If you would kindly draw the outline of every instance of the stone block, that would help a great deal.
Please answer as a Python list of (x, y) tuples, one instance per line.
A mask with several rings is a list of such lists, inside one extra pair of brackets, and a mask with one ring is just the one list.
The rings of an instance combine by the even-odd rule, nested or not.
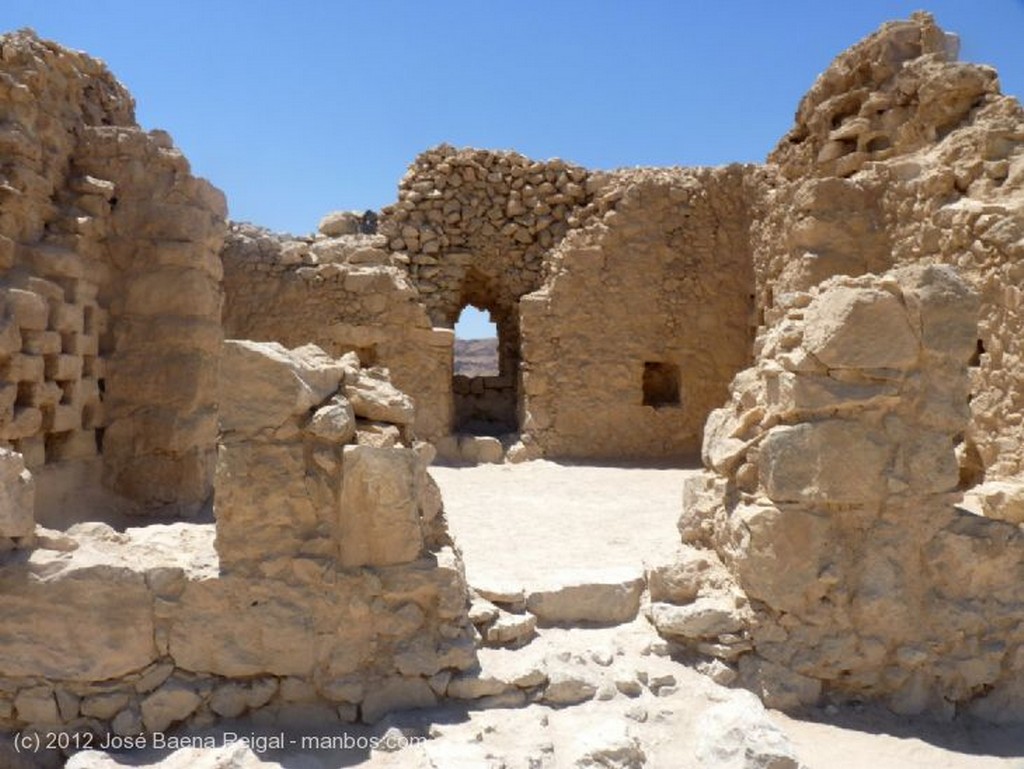
[(28, 676), (67, 681), (89, 682), (120, 678), (143, 668), (156, 659), (152, 604), (152, 595), (146, 587), (143, 575), (128, 568), (87, 563), (67, 565), (58, 572), (49, 574), (46, 581), (26, 580), (24, 570), (13, 564), (0, 571), (0, 614), (5, 618), (0, 627), (0, 675), (14, 677)]
[(182, 721), (193, 713), (202, 702), (202, 698), (190, 687), (185, 683), (173, 680), (166, 683), (140, 702), (143, 724), (148, 732), (162, 732), (175, 722)]
[(297, 557), (312, 540), (323, 538), (328, 545), (334, 522), (329, 519), (334, 500), (325, 498), (319, 506), (313, 494), (314, 487), (306, 482), (307, 468), (302, 444), (222, 444), (218, 453), (215, 484), (216, 496), (217, 531), (216, 545), (222, 568), (228, 571), (257, 569), (266, 560)]
[[(298, 687), (315, 696), (312, 686), (314, 671), (325, 680), (335, 681), (370, 664), (380, 653), (380, 633), (369, 610), (374, 587), (366, 576), (321, 573), (314, 579), (292, 581), (222, 577), (189, 582), (170, 615), (169, 651), (178, 668), (234, 678), (271, 675), (280, 677), (293, 676), (305, 686), (283, 685), (282, 698), (296, 697)], [(254, 684), (249, 707), (257, 707), (260, 695), (268, 697), (274, 693)]]
[(43, 414), (40, 409), (33, 407), (21, 407), (15, 406), (12, 421), (4, 425), (0, 425), (0, 439), (16, 441), (34, 436), (41, 432), (43, 427)]
[(21, 329), (33, 331), (43, 331), (47, 328), (50, 310), (49, 305), (45, 298), (36, 293), (20, 289), (6, 289), (5, 296), (6, 302), (13, 318)]
[(801, 501), (809, 502), (854, 503), (880, 500), (887, 493), (885, 473), (894, 449), (883, 432), (858, 422), (832, 419), (824, 421), (772, 428), (762, 443), (759, 458), (759, 475), (767, 495), (775, 502)]
[(84, 309), (82, 305), (62, 303), (54, 306), (51, 315), (51, 320), (50, 327), (62, 333), (74, 332), (77, 333), (82, 333), (84, 329)]
[(887, 291), (876, 288), (857, 288), (839, 286), (822, 291), (805, 310), (805, 329), (803, 347), (829, 368), (886, 368), (903, 369), (913, 365), (917, 361), (920, 350), (920, 342), (909, 322), (906, 310), (898, 297)]
[(928, 265), (911, 267), (896, 271), (895, 275), (900, 283), (909, 311), (918, 316), (923, 344), (932, 352), (948, 356), (965, 363), (974, 351), (977, 337), (977, 323), (979, 300), (977, 293), (948, 265)]
[(693, 640), (740, 632), (744, 626), (743, 619), (730, 597), (722, 595), (700, 597), (691, 603), (683, 605), (660, 603), (652, 603), (650, 610), (651, 621), (661, 634)]
[(319, 355), (313, 354), (313, 350), (301, 348), (297, 351), (289, 351), (280, 344), (252, 342), (245, 340), (225, 340), (221, 362), (219, 406), (223, 430), (240, 436), (252, 435), (264, 429), (277, 427), (294, 417), (321, 403), (337, 391), (344, 376), (344, 368), (317, 348)]
[(0, 447), (0, 536), (9, 537), (23, 537), (31, 535), (35, 529), (34, 508), (34, 480), (31, 474), (26, 468), (23, 456), (19, 453)]
[(48, 686), (37, 686), (20, 690), (14, 700), (15, 711), (18, 719), (31, 724), (59, 724), (61, 721), (54, 693)]
[(57, 404), (50, 410), (44, 410), (44, 419), (43, 424), (45, 432), (60, 433), (82, 429), (82, 411), (80, 406)]
[(741, 505), (734, 511), (735, 525), (749, 533), (749, 543), (730, 566), (740, 585), (749, 597), (762, 601), (778, 610), (798, 614), (807, 610), (808, 601), (814, 601), (816, 593), (824, 588), (819, 581), (825, 563), (829, 563), (832, 555), (826, 547), (832, 532), (830, 518), (802, 510), (795, 506)]
[(29, 330), (22, 326), (22, 351), (30, 355), (46, 355), (57, 354), (62, 351), (62, 339), (59, 333), (55, 331), (45, 331)]
[(484, 463), (495, 463), (500, 464), (504, 458), (504, 450), (500, 442), (497, 438), (489, 437), (476, 437), (476, 453), (477, 461)]
[(328, 404), (318, 409), (314, 414), (306, 428), (307, 432), (319, 439), (336, 444), (347, 444), (356, 434), (356, 421), (354, 411), (348, 400), (341, 396), (335, 396)]
[(410, 562), (416, 559), (423, 550), (423, 535), (419, 519), (418, 507), (420, 474), (416, 452), (410, 449), (382, 449), (364, 446), (346, 446), (343, 455), (343, 474), (338, 517), (339, 562), (343, 567), (378, 566)]
[(526, 597), (526, 607), (543, 624), (573, 624), (581, 622), (610, 625), (628, 622), (636, 616), (644, 586), (643, 573), (629, 569), (571, 573), (563, 575), (556, 587), (530, 592)]
[(327, 214), (320, 221), (318, 227), (319, 232), (328, 237), (336, 237), (348, 235), (354, 235), (359, 233), (362, 215), (356, 212), (339, 211)]
[(7, 377), (9, 381), (30, 382), (43, 382), (45, 374), (45, 360), (42, 356), (22, 354), (13, 354), (10, 360)]
[(344, 391), (345, 395), (351, 403), (356, 415), (367, 420), (387, 422), (402, 425), (410, 424), (414, 416), (414, 408), (412, 400), (406, 395), (398, 390), (388, 381), (386, 371), (370, 369), (360, 371), (358, 376), (345, 382)]
[(104, 720), (109, 720), (115, 717), (118, 712), (128, 704), (128, 695), (122, 692), (112, 692), (92, 695), (84, 698), (79, 706), (82, 716)]
[(82, 358), (76, 355), (59, 354), (45, 356), (45, 375), (47, 379), (58, 381), (78, 380), (82, 373)]

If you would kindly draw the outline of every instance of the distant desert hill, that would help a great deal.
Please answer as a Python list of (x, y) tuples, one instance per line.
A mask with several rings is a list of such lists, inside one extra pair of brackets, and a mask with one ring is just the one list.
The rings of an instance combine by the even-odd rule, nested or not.
[(497, 375), (498, 371), (497, 338), (492, 338), (480, 339), (455, 339), (455, 362), (454, 373), (458, 375), (471, 376), (490, 376)]

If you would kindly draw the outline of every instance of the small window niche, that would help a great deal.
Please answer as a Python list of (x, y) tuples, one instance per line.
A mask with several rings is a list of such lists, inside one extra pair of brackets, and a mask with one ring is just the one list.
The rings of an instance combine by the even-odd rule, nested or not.
[(643, 374), (643, 405), (656, 408), (671, 407), (677, 407), (681, 405), (680, 380), (680, 370), (678, 365), (665, 362), (645, 362)]

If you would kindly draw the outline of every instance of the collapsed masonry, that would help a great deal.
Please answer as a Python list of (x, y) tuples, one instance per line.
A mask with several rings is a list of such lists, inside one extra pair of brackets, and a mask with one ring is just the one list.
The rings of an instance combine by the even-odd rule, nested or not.
[[(439, 492), (425, 472), (433, 450), (413, 439), (413, 406), (380, 369), (361, 367), (357, 357), (331, 357), (317, 348), (223, 340), (220, 248), (227, 229), (223, 196), (190, 171), (165, 134), (138, 129), (129, 95), (97, 61), (20, 32), (0, 38), (0, 90), (2, 174), (0, 220), (0, 535), (5, 556), (0, 564), (0, 728), (85, 730), (130, 735), (184, 721), (198, 724), (256, 709), (303, 719), (374, 720), (393, 708), (432, 705), (452, 674), (475, 661), (462, 564), (447, 537)], [(216, 490), (216, 523), (178, 522), (116, 529), (107, 524), (206, 516)]]
[(659, 572), (666, 587), (650, 615), (663, 631), (731, 664), (765, 698), (785, 707), (831, 699), (878, 698), (900, 712), (973, 713), (992, 720), (1021, 720), (1024, 691), (1019, 664), (1021, 606), (1015, 595), (1024, 557), (1019, 527), (1022, 460), (1021, 281), (1024, 252), (1024, 114), (1015, 99), (1001, 96), (993, 70), (954, 61), (955, 45), (925, 15), (888, 25), (835, 60), (799, 106), (796, 126), (768, 159), (777, 172), (756, 225), (759, 327), (754, 366), (735, 376), (729, 406), (710, 415), (704, 436), (705, 477), (687, 489), (680, 526), (684, 541), (699, 546)]
[(62, 532), (37, 527), (34, 549), (23, 559), (10, 559), (0, 567), (1, 649), (0, 725), (6, 728), (88, 730), (128, 736), (186, 721), (197, 726), (259, 708), (267, 715), (307, 722), (375, 721), (391, 709), (433, 706), (454, 673), (474, 665), (475, 655), (461, 560), (448, 541), (439, 492), (425, 471), (433, 452), (425, 443), (411, 447), (405, 434), (412, 414), (409, 401), (377, 371), (361, 369), (353, 356), (336, 361), (312, 345), (289, 352), (279, 345), (228, 340), (222, 356), (221, 418), (223, 431), (216, 474), (217, 524), (177, 523), (116, 531), (104, 523), (79, 523)]
[(686, 484), (680, 529), (684, 543), (713, 552), (686, 550), (678, 566), (665, 570), (669, 582), (701, 585), (703, 574), (684, 567), (700, 560), (724, 563), (736, 584), (727, 599), (667, 594), (652, 618), (663, 633), (703, 645), (704, 652), (738, 664), (740, 674), (772, 703), (788, 708), (829, 698), (880, 698), (900, 713), (953, 713), (959, 707), (992, 719), (1021, 717), (1020, 618), (1023, 608), (1016, 591), (1024, 565), (1024, 536), (1016, 525), (982, 517), (955, 507), (962, 495), (955, 449), (967, 424), (969, 386), (966, 366), (975, 348), (977, 297), (949, 266), (907, 267), (879, 276), (832, 278), (810, 291), (786, 294), (786, 318), (764, 335), (756, 364), (734, 380), (730, 405), (711, 414), (703, 453), (708, 469)]
[[(0, 535), (6, 555), (0, 565), (0, 726), (108, 723), (124, 733), (262, 708), (332, 708), (336, 717), (373, 719), (392, 706), (430, 704), (474, 658), (466, 589), (426, 467), (433, 446), (448, 458), (665, 458), (705, 450), (705, 486), (690, 488), (682, 531), (694, 549), (650, 575), (651, 618), (664, 632), (730, 664), (780, 705), (831, 695), (883, 697), (900, 710), (969, 708), (986, 717), (1022, 718), (1012, 583), (1022, 563), (1017, 528), (954, 507), (968, 488), (989, 517), (1010, 518), (1024, 466), (1021, 280), (1024, 276), (1024, 113), (988, 68), (956, 62), (955, 41), (922, 15), (885, 27), (838, 58), (801, 102), (796, 125), (762, 166), (599, 172), (511, 153), (438, 147), (419, 157), (399, 186), (398, 201), (378, 216), (329, 215), (317, 235), (298, 239), (227, 221), (223, 196), (190, 171), (165, 134), (137, 127), (130, 97), (100, 63), (23, 33), (0, 37)], [(452, 374), (453, 323), (467, 304), (489, 309), (499, 328), (499, 376), (461, 381)], [(140, 522), (209, 515), (216, 523), (173, 523), (117, 530), (96, 522), (131, 513)], [(486, 437), (458, 437), (473, 422), (488, 424)]]
[[(453, 459), (460, 456), (450, 436), (475, 421), (492, 424), (489, 433), (508, 445), (521, 438), (510, 457), (552, 456), (657, 458), (697, 453), (705, 415), (724, 399), (731, 376), (749, 362), (753, 311), (753, 272), (747, 233), (755, 168), (635, 170), (596, 174), (560, 161), (535, 162), (513, 153), (439, 147), (420, 156), (400, 185), (398, 203), (382, 212), (378, 235), (338, 235), (332, 218), (325, 234), (301, 239), (273, 235), (244, 224), (233, 227), (224, 245), (225, 327), (230, 336), (299, 344), (312, 340), (333, 354), (356, 351), (364, 362), (388, 366), (397, 386), (413, 396), (417, 409), (416, 432)], [(489, 309), (499, 332), (499, 376), (468, 379), (453, 376), (453, 324), (467, 304)], [(475, 442), (462, 440), (462, 458), (474, 458)]]
[(226, 205), (220, 192), (189, 173), (188, 163), (163, 132), (145, 133), (134, 123), (132, 98), (98, 61), (18, 33), (0, 40), (0, 110), (4, 116), (0, 132), (0, 362), (0, 444), (19, 452), (36, 478), (41, 507), (56, 516), (69, 495), (83, 507), (90, 496), (99, 510), (108, 504), (102, 489), (117, 493), (119, 503), (162, 509), (169, 514), (188, 514), (200, 508), (210, 496), (217, 433), (216, 364), (221, 338), (221, 264), (217, 255), (225, 232)]

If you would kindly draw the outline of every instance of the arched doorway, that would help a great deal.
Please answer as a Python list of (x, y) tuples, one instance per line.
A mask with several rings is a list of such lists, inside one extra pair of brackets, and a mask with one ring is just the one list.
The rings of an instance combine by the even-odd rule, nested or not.
[(452, 433), (499, 437), (517, 433), (519, 429), (518, 407), (520, 368), (519, 302), (500, 290), (500, 280), (472, 266), (464, 272), (457, 303), (452, 306), (445, 320), (453, 329), (469, 307), (467, 320), (475, 316), (478, 322), (476, 328), (491, 334), (493, 353), (489, 370), (462, 373), (455, 371), (453, 362), (452, 395), (453, 412)]
[(516, 333), (508, 313), (468, 301), (461, 309), (454, 325), (456, 330), (452, 385), (453, 409), (452, 433), (501, 437), (518, 431), (517, 404), (519, 353)]

